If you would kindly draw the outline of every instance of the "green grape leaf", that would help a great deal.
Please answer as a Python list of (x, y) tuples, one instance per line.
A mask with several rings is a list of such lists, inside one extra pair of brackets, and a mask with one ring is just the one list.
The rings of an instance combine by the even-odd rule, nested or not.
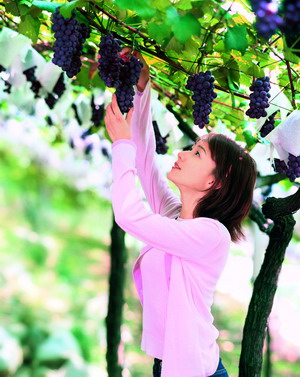
[(200, 25), (198, 21), (192, 14), (188, 13), (178, 19), (172, 26), (172, 29), (176, 38), (182, 43), (184, 43), (193, 35), (200, 35)]
[(232, 49), (240, 51), (243, 56), (248, 46), (247, 35), (246, 27), (241, 25), (237, 25), (233, 27), (229, 27), (225, 35), (225, 41), (224, 39), (226, 51), (230, 51)]
[(135, 13), (134, 15), (132, 15), (124, 19), (124, 23), (126, 23), (127, 25), (136, 26), (134, 25), (139, 25), (141, 22), (141, 17), (136, 15)]
[(146, 20), (150, 19), (156, 14), (156, 10), (150, 5), (150, 0), (115, 0), (115, 3), (122, 9), (130, 9), (137, 13), (140, 16)]
[(62, 5), (64, 4), (60, 3), (54, 3), (46, 1), (34, 0), (32, 3), (34, 6), (43, 10), (50, 11), (48, 12), (54, 13), (56, 8), (61, 6)]
[(80, 7), (84, 5), (85, 3), (85, 1), (83, 0), (75, 0), (68, 3), (63, 4), (60, 9), (60, 11), (61, 15), (65, 18), (67, 18), (71, 17), (72, 11), (74, 9), (77, 7)]
[(22, 5), (23, 4), (29, 7), (31, 7), (32, 3), (32, 1), (26, 0), (22, 0), (17, 3), (20, 5)]
[(150, 23), (148, 28), (149, 36), (152, 38), (160, 44), (162, 44), (164, 40), (171, 37), (171, 31), (169, 26), (164, 23), (160, 24), (154, 23)]
[(300, 62), (300, 58), (295, 54), (291, 51), (293, 51), (293, 49), (289, 48), (286, 43), (284, 43), (284, 47), (283, 51), (285, 59), (293, 63), (298, 64)]
[(5, 3), (5, 8), (6, 12), (11, 14), (15, 16), (20, 16), (20, 14), (17, 4), (14, 2), (10, 2), (12, 3)]
[(184, 45), (184, 49), (181, 54), (181, 56), (183, 56), (187, 58), (191, 61), (194, 61), (196, 56), (197, 56), (198, 50), (200, 46), (199, 42), (198, 42), (193, 38), (189, 38)]
[(193, 6), (191, 0), (180, 0), (180, 1), (176, 3), (176, 7), (177, 9), (186, 10), (192, 9)]
[(224, 64), (228, 67), (232, 69), (229, 70), (229, 73), (230, 79), (234, 88), (236, 88), (232, 90), (239, 90), (240, 76), (239, 70), (240, 71), (239, 65), (237, 61), (234, 56), (231, 56), (231, 59), (226, 61), (227, 60), (224, 60)]
[(216, 80), (219, 85), (226, 89), (229, 89), (228, 82), (228, 76), (229, 74), (228, 69), (224, 68), (225, 67), (221, 67), (216, 69), (213, 71), (213, 74)]
[(173, 50), (176, 53), (180, 53), (182, 52), (184, 48), (184, 44), (180, 43), (175, 37), (174, 35), (170, 40), (166, 47), (165, 47), (168, 51), (168, 52), (172, 57), (173, 55)]
[(176, 71), (170, 78), (174, 83), (184, 85), (184, 84), (186, 80), (186, 74), (184, 72), (180, 71)]
[(217, 44), (214, 45), (214, 48), (216, 52), (221, 52), (221, 53), (225, 52), (225, 45), (224, 40), (220, 40)]
[(243, 135), (245, 139), (245, 141), (248, 147), (250, 147), (257, 143), (257, 138), (255, 138), (252, 134), (250, 130), (244, 130), (243, 133)]
[(208, 54), (213, 54), (214, 50), (214, 47), (213, 34), (210, 34), (207, 39), (206, 42), (205, 52)]
[(249, 63), (244, 65), (246, 69), (247, 65), (248, 65), (248, 68), (246, 70), (246, 73), (254, 77), (263, 77), (264, 75), (264, 71), (256, 64), (252, 62)]
[[(231, 91), (238, 91), (239, 89), (239, 85), (238, 85), (232, 80), (230, 72), (231, 74), (231, 72), (230, 70), (228, 77), (228, 85)], [(233, 107), (235, 107), (234, 105)]]
[(178, 20), (179, 19), (179, 15), (175, 7), (171, 6), (169, 6), (166, 11), (166, 24), (170, 26), (174, 25)]
[(24, 4), (17, 4), (13, 2), (11, 3), (5, 4), (5, 8), (7, 12), (12, 14), (16, 16), (21, 16), (21, 17), (27, 14), (30, 9), (31, 5), (30, 3), (29, 6), (28, 6)]
[(164, 10), (170, 6), (170, 1), (168, 0), (152, 0), (151, 3), (151, 7), (157, 9), (155, 10), (166, 11)]
[(34, 44), (36, 44), (38, 40), (40, 26), (40, 22), (38, 19), (34, 18), (30, 15), (26, 15), (23, 21), (23, 16), (21, 22), (19, 25), (18, 30), (19, 33), (24, 35), (31, 39)]

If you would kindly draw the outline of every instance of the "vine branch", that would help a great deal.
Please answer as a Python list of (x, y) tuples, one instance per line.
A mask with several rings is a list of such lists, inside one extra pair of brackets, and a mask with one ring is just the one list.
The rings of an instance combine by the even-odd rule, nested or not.
[(96, 4), (94, 4), (95, 8), (97, 9), (106, 15), (117, 23), (123, 26), (134, 33), (139, 35), (140, 36), (147, 42), (153, 44), (155, 44), (155, 41), (151, 39), (149, 39), (146, 35), (142, 33), (138, 30), (128, 25), (102, 8), (100, 7)]
[(283, 216), (286, 216), (294, 213), (300, 209), (300, 187), (299, 187), (295, 194), (289, 196), (284, 198), (275, 198), (271, 197), (266, 200), (262, 207), (262, 211), (266, 217), (273, 220)]
[(294, 88), (292, 75), (290, 63), (287, 59), (286, 61), (286, 64), (288, 72), (289, 79), (291, 88), (292, 98), (292, 105), (295, 111), (297, 109), (295, 99), (295, 90)]

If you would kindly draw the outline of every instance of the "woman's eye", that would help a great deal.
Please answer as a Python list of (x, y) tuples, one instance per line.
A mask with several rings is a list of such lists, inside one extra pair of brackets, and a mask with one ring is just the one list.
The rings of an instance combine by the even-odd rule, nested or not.
[(195, 156), (198, 152), (200, 157), (201, 157), (201, 155), (199, 151), (198, 150), (195, 154)]

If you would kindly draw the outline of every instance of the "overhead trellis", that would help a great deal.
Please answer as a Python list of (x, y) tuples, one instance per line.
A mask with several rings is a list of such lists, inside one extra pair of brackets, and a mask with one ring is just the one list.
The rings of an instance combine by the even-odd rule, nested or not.
[[(191, 116), (192, 100), (184, 86), (189, 74), (210, 69), (216, 79), (216, 89), (219, 97), (213, 105), (213, 109), (228, 105), (234, 108), (247, 108), (249, 96), (249, 87), (253, 79), (267, 74), (271, 74), (271, 83), (274, 88), (280, 88), (295, 107), (299, 94), (298, 82), (299, 58), (293, 48), (287, 47), (284, 34), (279, 32), (267, 41), (258, 37), (253, 26), (254, 16), (249, 5), (242, 1), (227, 2), (182, 0), (175, 2), (147, 1), (143, 2), (123, 1), (108, 2), (72, 1), (67, 4), (41, 1), (23, 1), (6, 3), (2, 15), (3, 21), (9, 26), (14, 28), (31, 38), (36, 49), (43, 49), (43, 56), (51, 57), (54, 36), (49, 33), (51, 24), (49, 12), (53, 12), (57, 6), (61, 6), (61, 12), (66, 17), (71, 14), (72, 9), (76, 9), (78, 18), (82, 22), (88, 23), (92, 30), (92, 34), (82, 54), (83, 69), (73, 82), (91, 89), (100, 85), (97, 75), (97, 60), (98, 46), (101, 34), (111, 32), (125, 44), (142, 51), (151, 69), (152, 80), (161, 86), (162, 90), (171, 89), (179, 98), (183, 106), (182, 116), (192, 122)], [(212, 111), (211, 124), (219, 118), (226, 122), (226, 116)], [(234, 113), (230, 120), (238, 128), (239, 117), (235, 120)], [(13, 20), (13, 16), (21, 16), (20, 24)], [(284, 118), (290, 109), (284, 108)]]

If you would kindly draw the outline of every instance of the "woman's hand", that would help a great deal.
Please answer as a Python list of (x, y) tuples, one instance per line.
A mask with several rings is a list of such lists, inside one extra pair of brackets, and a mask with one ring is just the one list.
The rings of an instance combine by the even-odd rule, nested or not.
[[(133, 57), (134, 56), (138, 59), (143, 63), (143, 68), (142, 66), (141, 72), (138, 83), (136, 84), (138, 91), (143, 92), (148, 81), (150, 77), (149, 71), (149, 67), (146, 62), (141, 53), (136, 50), (135, 49), (132, 53)], [(120, 52), (121, 57), (122, 55), (126, 55), (129, 57), (131, 53), (131, 49), (128, 47), (124, 47)]]
[(126, 119), (125, 119), (119, 108), (117, 101), (116, 94), (113, 94), (112, 98), (112, 102), (107, 106), (106, 110), (106, 114), (104, 118), (105, 123), (107, 131), (113, 143), (114, 142), (120, 139), (127, 139), (131, 140), (131, 130), (130, 128), (132, 116), (134, 108), (132, 107), (127, 114)]

